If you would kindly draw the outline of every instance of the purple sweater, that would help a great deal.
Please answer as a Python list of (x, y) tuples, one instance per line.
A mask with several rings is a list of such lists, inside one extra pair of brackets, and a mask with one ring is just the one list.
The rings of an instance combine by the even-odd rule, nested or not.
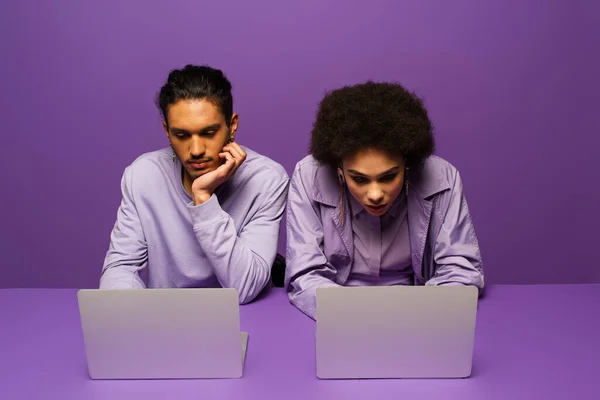
[[(289, 178), (283, 167), (270, 159), (244, 147), (247, 154), (246, 160), (229, 180), (219, 187), (207, 202), (196, 207), (182, 185), (182, 164), (177, 160), (173, 161), (170, 147), (142, 155), (126, 168), (121, 181), (122, 198), (102, 271), (100, 288), (112, 289), (149, 287), (154, 288), (222, 287), (237, 289), (242, 304), (253, 300), (269, 282), (271, 266), (276, 256), (281, 218), (285, 207)], [(146, 285), (139, 274), (145, 267), (148, 273)]]

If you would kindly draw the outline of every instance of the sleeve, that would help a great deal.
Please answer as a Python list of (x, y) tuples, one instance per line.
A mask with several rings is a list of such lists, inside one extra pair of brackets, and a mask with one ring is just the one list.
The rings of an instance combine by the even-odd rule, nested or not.
[(100, 289), (124, 289), (145, 288), (144, 282), (139, 275), (139, 271), (146, 267), (148, 254), (146, 241), (138, 213), (132, 196), (132, 170), (129, 166), (123, 174), (121, 182), (122, 200), (118, 210), (116, 222), (111, 233), (109, 249), (105, 258), (100, 281)]
[(460, 175), (457, 170), (449, 196), (448, 206), (444, 216), (443, 222), (433, 250), (434, 261), (436, 265), (436, 271), (434, 275), (426, 284), (431, 286), (442, 285), (474, 285), (482, 292), (484, 285), (483, 265), (479, 246), (474, 227), (463, 191), (463, 187)]
[(298, 166), (295, 170), (291, 181), (288, 198), (286, 220), (287, 235), (286, 256), (287, 261), (285, 283), (291, 303), (313, 320), (316, 316), (316, 288), (324, 287), (341, 286), (333, 281), (337, 271), (328, 261), (323, 251), (323, 243), (324, 237), (321, 217), (315, 211), (307, 194)]
[(223, 287), (234, 288), (238, 291), (240, 304), (244, 304), (253, 300), (264, 288), (270, 280), (271, 266), (275, 259), (277, 251), (280, 224), (284, 212), (289, 180), (287, 176), (282, 179), (274, 179), (269, 183), (265, 183), (261, 191), (266, 194), (258, 210), (242, 228), (238, 237), (234, 220), (221, 207), (214, 193), (209, 200), (197, 206), (190, 203), (188, 207), (192, 219), (194, 233), (207, 258), (210, 262), (217, 278)]

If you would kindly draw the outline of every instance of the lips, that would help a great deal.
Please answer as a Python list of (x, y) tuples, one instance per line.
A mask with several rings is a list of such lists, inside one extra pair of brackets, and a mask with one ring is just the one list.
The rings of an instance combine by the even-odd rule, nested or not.
[(189, 165), (193, 168), (196, 169), (203, 169), (209, 166), (210, 160), (191, 160), (186, 163)]
[(376, 206), (366, 205), (367, 208), (371, 211), (375, 213), (381, 212), (381, 211), (385, 209), (386, 205), (385, 203), (384, 205), (380, 205)]

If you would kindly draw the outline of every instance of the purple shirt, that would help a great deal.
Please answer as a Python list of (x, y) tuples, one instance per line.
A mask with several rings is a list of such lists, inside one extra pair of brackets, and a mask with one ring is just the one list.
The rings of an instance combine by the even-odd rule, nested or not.
[[(352, 223), (341, 224), (340, 211), (340, 188), (336, 173), (332, 168), (318, 164), (311, 156), (307, 156), (296, 165), (290, 184), (287, 207), (287, 239), (286, 256), (287, 262), (285, 284), (291, 303), (314, 320), (316, 312), (316, 289), (320, 287), (348, 285), (355, 259), (355, 247)], [(446, 161), (436, 156), (426, 159), (421, 167), (411, 169), (408, 174), (409, 184), (407, 199), (407, 220), (414, 285), (474, 285), (480, 289), (484, 287), (483, 266), (479, 246), (463, 190), (462, 181), (456, 168)], [(344, 221), (351, 221), (350, 207), (344, 207)], [(404, 245), (398, 240), (398, 246)]]
[(351, 208), (354, 251), (354, 259), (351, 272), (345, 284), (349, 286), (357, 286), (368, 285), (376, 286), (413, 284), (413, 271), (411, 265), (411, 252), (407, 219), (406, 196), (404, 189), (387, 212), (381, 216), (372, 216), (347, 192), (346, 196)]
[[(247, 158), (232, 177), (218, 188), (209, 200), (195, 207), (191, 197), (185, 190), (182, 181), (182, 166), (179, 160), (173, 161), (171, 149), (167, 148), (142, 155), (126, 168), (121, 181), (122, 198), (102, 271), (100, 288), (145, 288), (225, 287), (238, 289), (240, 303), (249, 302), (257, 296), (270, 280), (271, 267), (276, 255), (280, 223), (285, 207), (289, 177), (281, 165), (245, 147)], [(146, 267), (148, 273), (147, 286), (139, 274)]]

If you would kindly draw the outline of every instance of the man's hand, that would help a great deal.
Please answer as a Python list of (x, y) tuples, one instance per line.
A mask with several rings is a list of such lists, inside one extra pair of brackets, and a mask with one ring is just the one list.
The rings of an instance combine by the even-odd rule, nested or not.
[(235, 141), (227, 144), (219, 155), (220, 158), (226, 160), (223, 164), (213, 171), (207, 173), (195, 179), (192, 184), (192, 197), (195, 205), (201, 204), (210, 199), (215, 189), (231, 177), (245, 160), (247, 155), (241, 147)]

